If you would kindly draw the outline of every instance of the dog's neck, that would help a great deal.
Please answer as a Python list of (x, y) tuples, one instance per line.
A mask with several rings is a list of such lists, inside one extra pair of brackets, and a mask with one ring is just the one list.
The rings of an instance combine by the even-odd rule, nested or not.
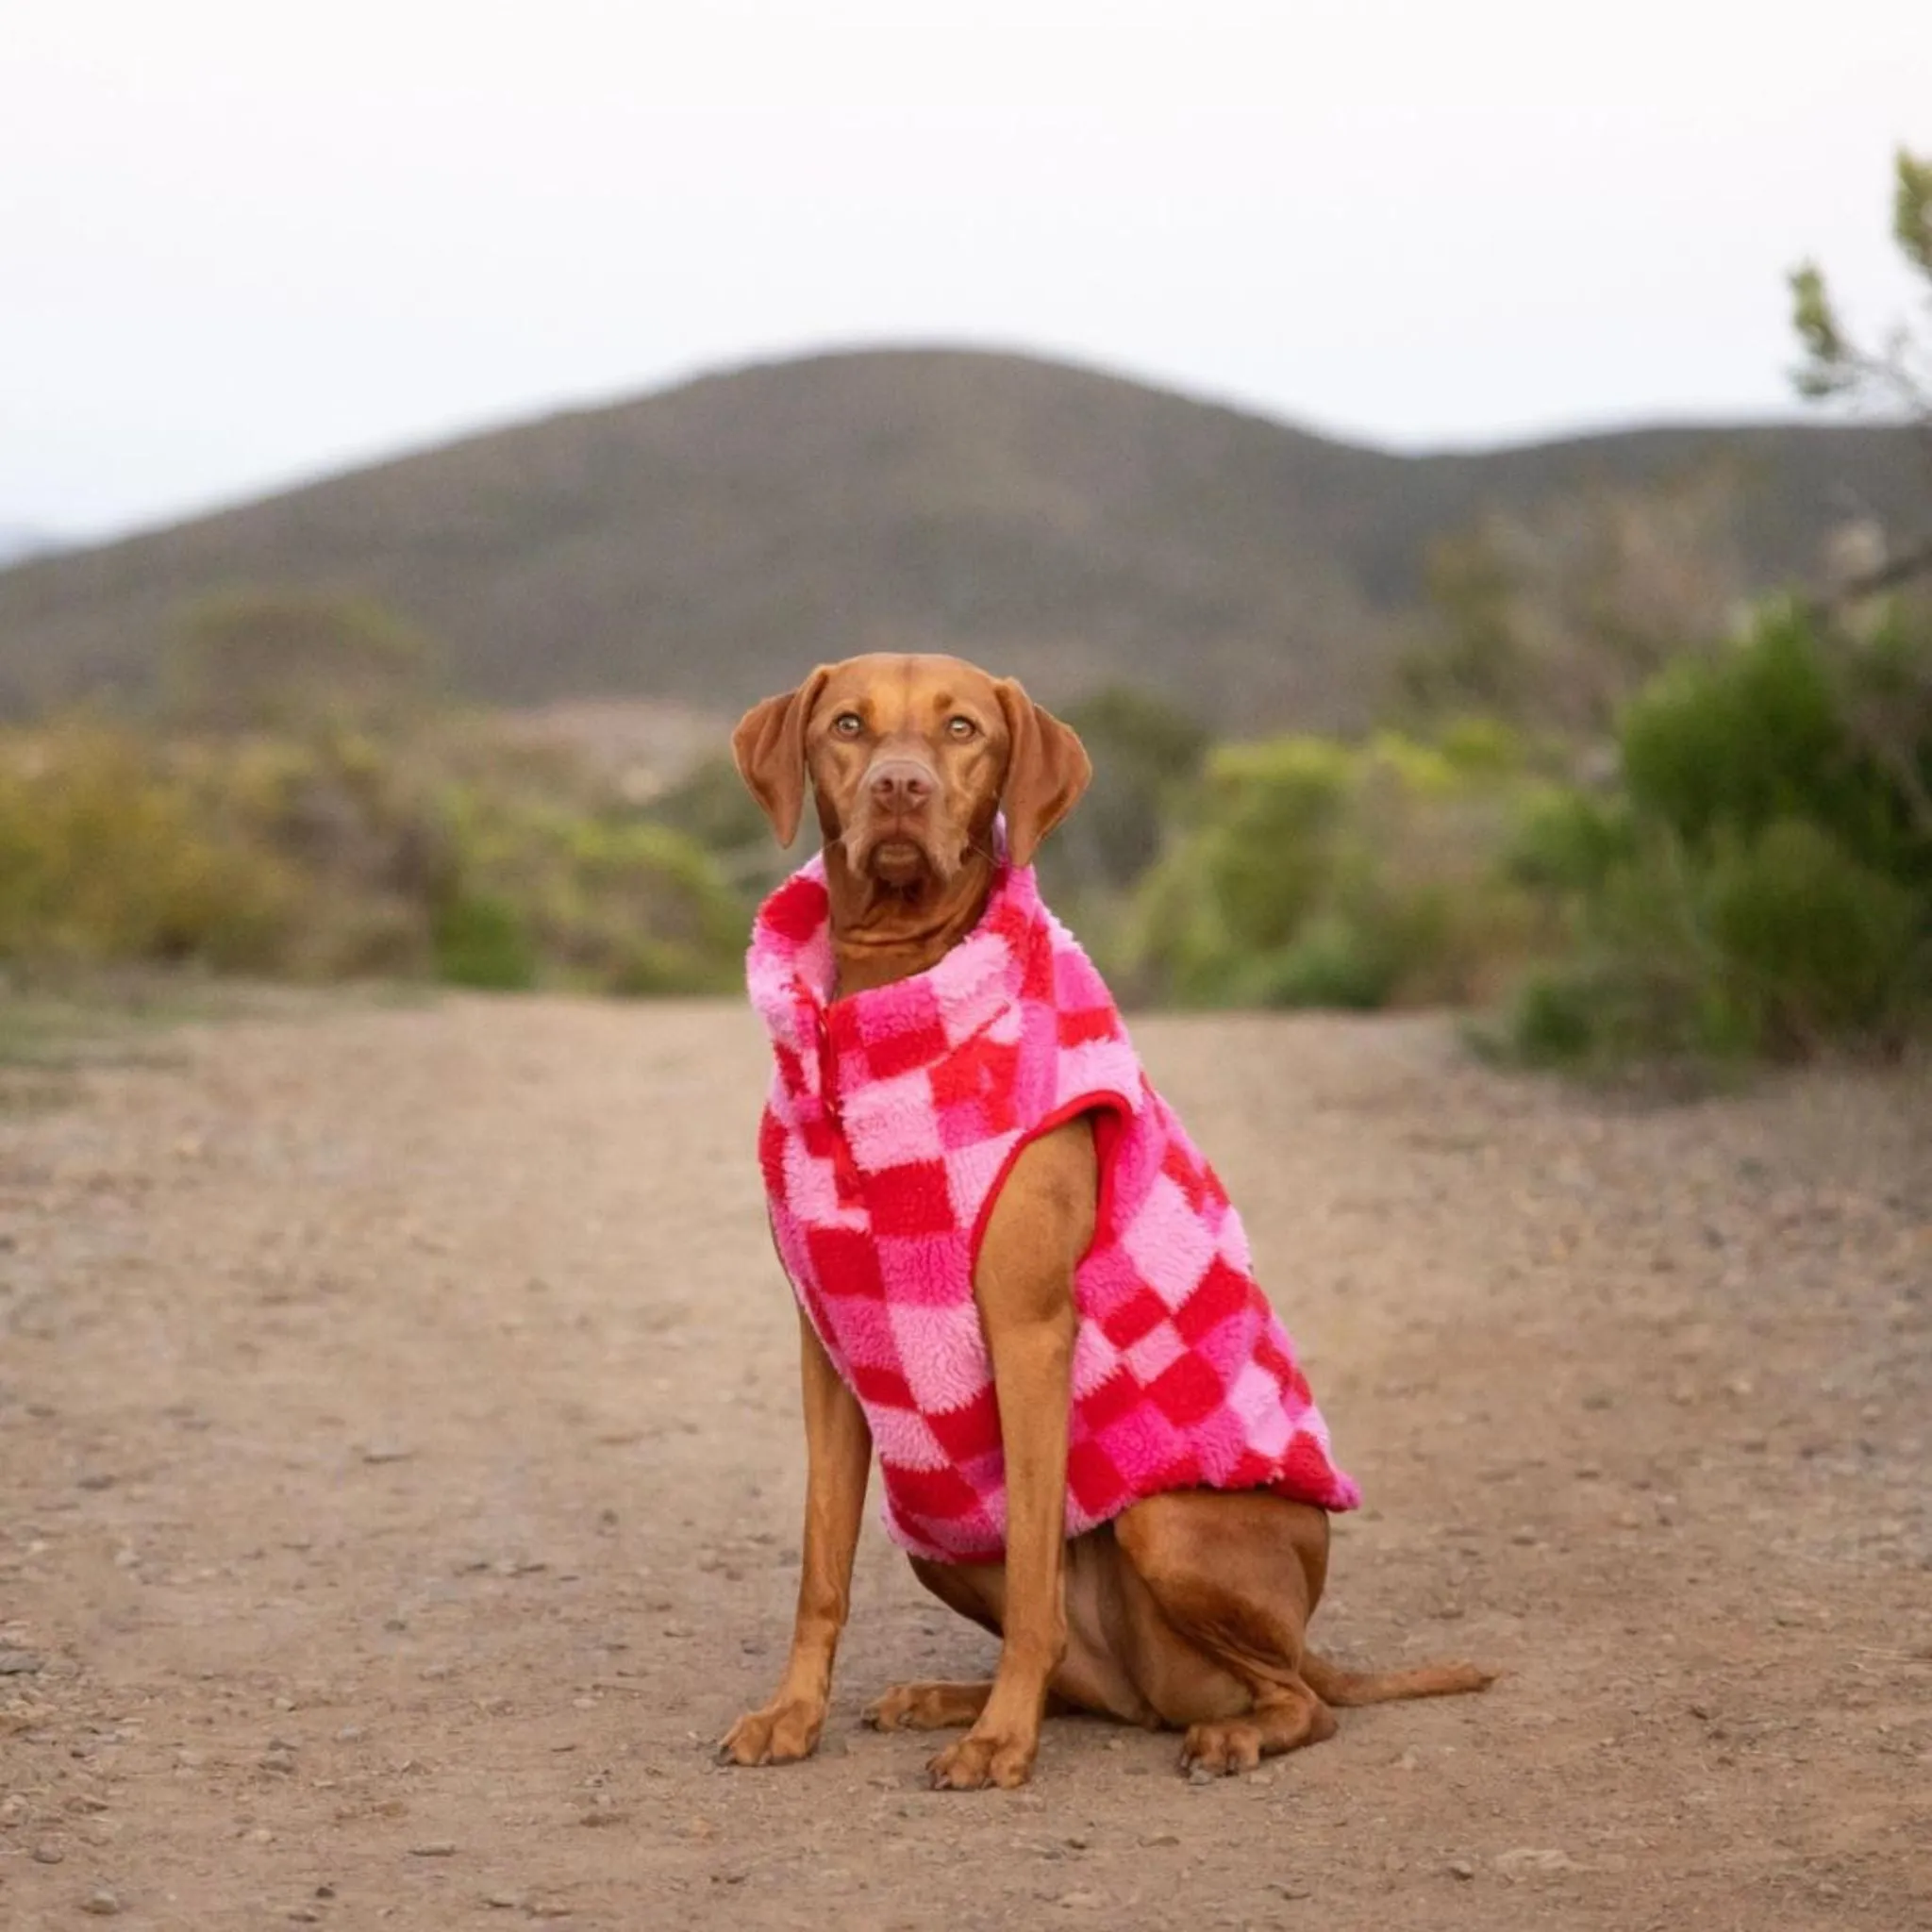
[(928, 970), (977, 925), (985, 911), (993, 883), (994, 864), (980, 851), (971, 851), (958, 873), (942, 883), (928, 874), (908, 888), (894, 888), (853, 871), (839, 841), (831, 840), (824, 850), (830, 931), (836, 971), (835, 998), (866, 991)]

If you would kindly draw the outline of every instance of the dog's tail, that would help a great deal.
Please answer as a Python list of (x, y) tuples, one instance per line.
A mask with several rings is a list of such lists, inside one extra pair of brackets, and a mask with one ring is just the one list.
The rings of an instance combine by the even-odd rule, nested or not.
[(1326, 1704), (1342, 1708), (1390, 1701), (1477, 1692), (1489, 1688), (1498, 1674), (1469, 1663), (1436, 1664), (1386, 1672), (1361, 1673), (1343, 1670), (1311, 1651), (1304, 1651), (1300, 1673), (1309, 1687)]

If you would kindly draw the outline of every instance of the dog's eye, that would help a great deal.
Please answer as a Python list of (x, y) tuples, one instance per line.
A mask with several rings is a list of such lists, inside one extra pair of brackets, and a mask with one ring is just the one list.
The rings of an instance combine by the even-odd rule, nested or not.
[(863, 721), (858, 713), (846, 710), (834, 718), (831, 728), (836, 735), (846, 738), (854, 738), (859, 735), (863, 728)]
[(950, 737), (956, 740), (964, 741), (977, 735), (978, 727), (972, 720), (962, 715), (952, 717), (947, 724), (947, 730)]

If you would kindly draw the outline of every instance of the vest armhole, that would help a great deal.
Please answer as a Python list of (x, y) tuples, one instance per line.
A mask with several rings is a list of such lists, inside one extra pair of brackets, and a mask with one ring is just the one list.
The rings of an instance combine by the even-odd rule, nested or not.
[(1019, 1157), (1037, 1140), (1083, 1114), (1093, 1114), (1099, 1181), (1095, 1225), (1096, 1237), (1107, 1224), (1113, 1186), (1114, 1155), (1133, 1108), (1127, 1098), (1116, 1090), (1096, 1090), (1057, 1108), (1027, 1131), (1008, 1150), (979, 1208), (969, 1243), (969, 1289), (976, 1270), (983, 1239), (1001, 1192)]

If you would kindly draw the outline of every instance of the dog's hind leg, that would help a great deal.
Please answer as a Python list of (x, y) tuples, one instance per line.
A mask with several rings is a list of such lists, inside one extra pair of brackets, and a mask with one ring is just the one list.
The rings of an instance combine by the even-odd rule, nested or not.
[(1163, 1628), (1156, 1640), (1139, 1646), (1148, 1680), (1141, 1687), (1169, 1724), (1185, 1729), (1182, 1766), (1227, 1774), (1254, 1769), (1261, 1759), (1332, 1737), (1337, 1721), (1302, 1674), (1306, 1627), (1325, 1580), (1328, 1526), (1321, 1511), (1265, 1494), (1226, 1494), (1195, 1491), (1151, 1498), (1125, 1512), (1115, 1524), (1119, 1549), (1150, 1596)]

